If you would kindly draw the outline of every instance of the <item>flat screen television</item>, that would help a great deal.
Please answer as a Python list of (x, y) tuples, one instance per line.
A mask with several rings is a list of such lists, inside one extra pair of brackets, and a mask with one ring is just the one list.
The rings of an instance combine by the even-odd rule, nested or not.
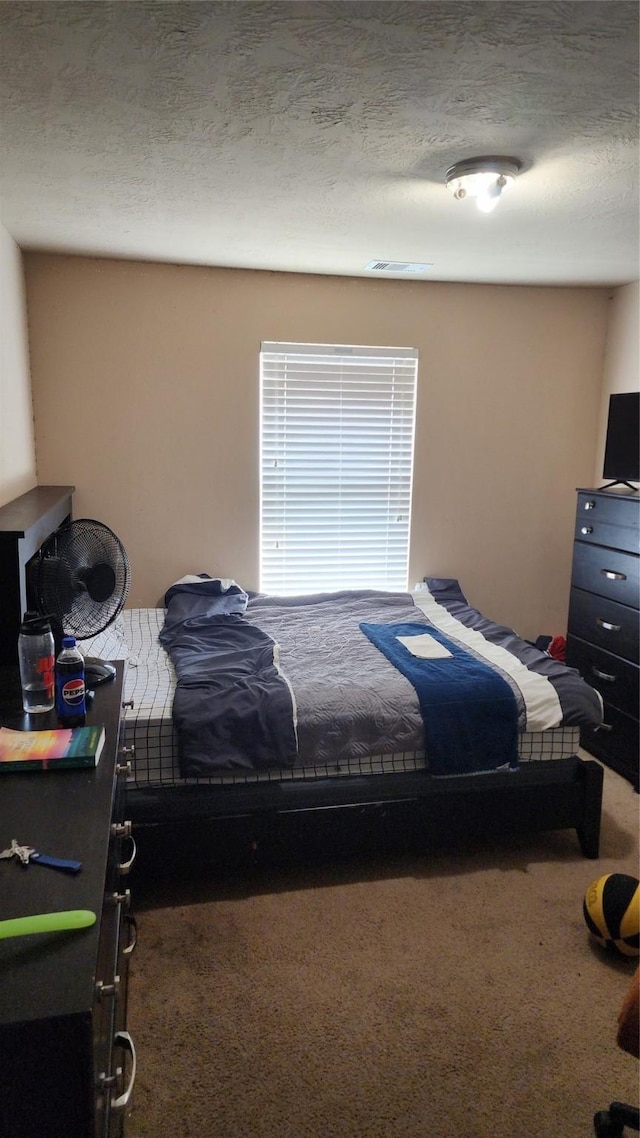
[(640, 481), (640, 391), (620, 394), (612, 394), (610, 398), (603, 470), (603, 477), (614, 480), (614, 484)]

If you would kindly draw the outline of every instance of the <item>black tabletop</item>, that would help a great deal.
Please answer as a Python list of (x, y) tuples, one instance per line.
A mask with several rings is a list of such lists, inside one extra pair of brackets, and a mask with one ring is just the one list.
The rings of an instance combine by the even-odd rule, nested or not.
[[(113, 682), (98, 688), (86, 722), (106, 725), (106, 743), (96, 769), (0, 773), (0, 850), (8, 847), (13, 839), (52, 856), (80, 861), (83, 869), (75, 876), (32, 862), (25, 868), (14, 859), (0, 860), (0, 920), (67, 909), (87, 909), (96, 913), (96, 923), (87, 929), (0, 939), (0, 1024), (90, 1011), (93, 1000), (93, 983), (105, 883), (114, 790), (114, 773), (122, 684), (122, 663)], [(22, 712), (19, 680), (13, 669), (0, 669), (0, 724), (16, 728), (31, 729), (57, 726), (55, 713), (29, 717)]]

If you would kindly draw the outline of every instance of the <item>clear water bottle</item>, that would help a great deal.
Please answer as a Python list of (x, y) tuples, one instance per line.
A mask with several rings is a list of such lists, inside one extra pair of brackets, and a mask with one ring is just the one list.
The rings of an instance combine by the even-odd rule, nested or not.
[(84, 657), (80, 651), (73, 636), (64, 636), (62, 642), (62, 648), (57, 658), (55, 667), (56, 677), (56, 708), (58, 717), (65, 727), (79, 726), (85, 723), (86, 702)]
[(55, 646), (49, 619), (33, 611), (28, 611), (24, 615), (20, 628), (18, 643), (18, 654), (24, 712), (31, 714), (52, 711), (55, 701), (54, 673)]

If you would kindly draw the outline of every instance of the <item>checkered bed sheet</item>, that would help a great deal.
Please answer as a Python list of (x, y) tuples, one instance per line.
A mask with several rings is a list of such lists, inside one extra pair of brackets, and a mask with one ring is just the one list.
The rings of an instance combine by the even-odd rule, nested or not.
[[(365, 760), (303, 768), (229, 774), (205, 778), (180, 778), (177, 737), (172, 722), (172, 706), (176, 677), (171, 661), (158, 641), (158, 634), (163, 625), (165, 612), (163, 608), (126, 609), (110, 627), (96, 637), (81, 642), (83, 653), (107, 660), (124, 660), (125, 745), (134, 749), (129, 785), (135, 788), (188, 785), (219, 785), (225, 783), (251, 783), (259, 781), (310, 780), (329, 777), (411, 771), (429, 768), (424, 753), (416, 752), (372, 756)], [(570, 757), (578, 752), (580, 728), (566, 727), (542, 732), (526, 733), (519, 737), (519, 755), (522, 763)]]

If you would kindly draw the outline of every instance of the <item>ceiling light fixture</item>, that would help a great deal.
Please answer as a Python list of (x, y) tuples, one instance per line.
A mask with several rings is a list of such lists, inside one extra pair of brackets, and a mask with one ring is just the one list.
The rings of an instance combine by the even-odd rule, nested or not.
[(491, 212), (495, 207), (504, 190), (511, 186), (522, 167), (522, 162), (517, 158), (498, 156), (486, 156), (460, 161), (446, 171), (446, 184), (458, 201), (470, 197), (476, 197), (478, 209), (487, 213)]

